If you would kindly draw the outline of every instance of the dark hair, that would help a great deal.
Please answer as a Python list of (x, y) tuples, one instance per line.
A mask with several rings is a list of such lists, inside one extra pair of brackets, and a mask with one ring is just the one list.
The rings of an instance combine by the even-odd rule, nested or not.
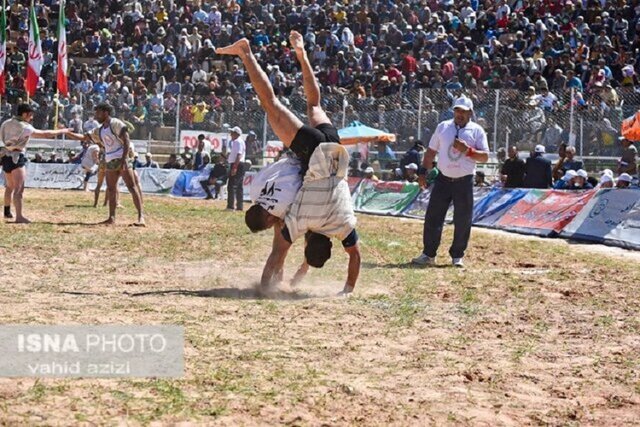
[(203, 140), (205, 139), (205, 135), (203, 134), (199, 134), (198, 136), (198, 140)]
[(19, 104), (17, 108), (17, 116), (21, 116), (26, 113), (31, 113), (34, 111), (32, 107), (28, 104), (24, 103), (20, 104)]
[(245, 223), (252, 233), (256, 233), (265, 230), (269, 228), (267, 223), (268, 213), (265, 208), (258, 204), (254, 204), (246, 211), (245, 216)]
[(113, 107), (109, 104), (105, 102), (101, 103), (100, 103), (94, 107), (97, 112), (98, 110), (101, 111), (108, 113), (110, 115), (114, 114), (113, 113)]
[(331, 257), (332, 242), (329, 238), (323, 235), (311, 232), (306, 235), (305, 257), (308, 264), (313, 267), (318, 268), (322, 268), (324, 265)]

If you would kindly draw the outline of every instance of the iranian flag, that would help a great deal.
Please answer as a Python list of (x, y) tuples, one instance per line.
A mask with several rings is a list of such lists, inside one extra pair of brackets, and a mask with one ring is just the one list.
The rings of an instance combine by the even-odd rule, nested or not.
[(65, 2), (61, 0), (58, 27), (58, 51), (57, 74), (57, 88), (60, 95), (67, 97), (68, 95), (68, 68), (67, 51), (65, 19)]
[(43, 63), (43, 57), (38, 25), (34, 6), (32, 1), (30, 13), (30, 26), (29, 33), (28, 56), (27, 77), (25, 85), (26, 90), (31, 98), (35, 95)]
[(2, 11), (0, 17), (0, 95), (4, 96), (6, 93), (6, 79), (5, 75), (6, 53), (6, 0), (4, 0), (2, 6)]

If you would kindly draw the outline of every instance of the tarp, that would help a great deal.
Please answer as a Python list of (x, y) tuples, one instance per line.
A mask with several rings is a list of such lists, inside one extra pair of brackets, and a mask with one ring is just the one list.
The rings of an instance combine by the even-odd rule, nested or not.
[[(422, 219), (425, 217), (430, 198), (431, 188), (427, 188), (419, 193), (417, 197), (410, 203), (402, 214), (404, 216), (414, 218)], [(486, 195), (491, 189), (488, 187), (479, 187), (474, 189), (474, 205)], [(453, 219), (453, 204), (451, 204), (446, 215), (446, 221), (450, 223)]]
[(640, 189), (602, 189), (592, 198), (588, 204), (560, 234), (563, 237), (578, 240), (584, 240), (632, 249), (640, 250)]
[(529, 192), (525, 189), (513, 189), (495, 188), (474, 203), (473, 218), (473, 224), (478, 226), (493, 227), (498, 220), (512, 207)]
[(396, 182), (380, 182), (376, 183), (368, 180), (363, 180), (360, 184), (354, 203), (354, 209), (359, 212), (383, 215), (400, 215), (415, 198), (420, 191), (420, 189), (417, 183)]
[(373, 128), (367, 126), (358, 121), (354, 121), (346, 127), (338, 131), (341, 145), (349, 145), (367, 142), (394, 142), (396, 138), (395, 134), (389, 133)]
[[(200, 181), (208, 179), (209, 174), (209, 170), (205, 170), (203, 171), (181, 171), (175, 182), (171, 191), (171, 195), (178, 197), (190, 197), (201, 198), (206, 196), (205, 192), (200, 184)], [(253, 171), (250, 171), (245, 174), (243, 185), (243, 189), (244, 193), (243, 198), (246, 201), (250, 201), (249, 191), (253, 178), (257, 173)]]
[(558, 235), (567, 224), (573, 220), (595, 194), (596, 190), (582, 191), (539, 190), (533, 189), (523, 198), (504, 214), (495, 224), (500, 228), (525, 234), (530, 234), (549, 237)]

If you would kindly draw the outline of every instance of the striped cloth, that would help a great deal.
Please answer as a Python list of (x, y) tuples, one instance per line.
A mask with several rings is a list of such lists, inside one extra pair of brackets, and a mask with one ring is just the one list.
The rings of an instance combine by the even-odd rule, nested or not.
[(316, 148), (311, 157), (308, 170), (302, 186), (285, 218), (285, 223), (289, 231), (292, 243), (308, 231), (312, 231), (330, 237), (334, 237), (343, 240), (354, 230), (357, 222), (353, 209), (350, 192), (347, 182), (349, 155), (344, 147), (335, 143), (323, 143)]

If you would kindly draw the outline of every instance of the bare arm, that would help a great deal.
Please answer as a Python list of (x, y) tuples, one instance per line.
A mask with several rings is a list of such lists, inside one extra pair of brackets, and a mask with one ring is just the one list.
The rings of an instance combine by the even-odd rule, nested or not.
[(274, 226), (274, 237), (271, 254), (270, 254), (264, 267), (261, 279), (261, 287), (266, 288), (272, 284), (275, 275), (276, 279), (283, 269), (284, 264), (288, 251), (291, 246), (291, 244), (285, 240), (279, 228)]
[(127, 159), (129, 155), (130, 143), (130, 138), (128, 132), (126, 128), (124, 128), (121, 133), (120, 138), (122, 139), (123, 143), (122, 169), (126, 169), (127, 167)]
[(66, 134), (66, 135), (69, 139), (81, 141), (90, 141), (90, 136), (87, 134), (82, 134), (71, 132), (70, 132)]
[(423, 167), (428, 171), (432, 169), (433, 167), (433, 163), (437, 154), (438, 153), (434, 150), (428, 147), (426, 154), (424, 155), (423, 162)]
[(63, 128), (65, 129), (51, 130), (36, 130), (32, 132), (31, 137), (36, 139), (41, 138), (54, 138), (61, 135), (67, 135), (71, 133), (71, 129), (67, 128)]
[(292, 287), (297, 285), (303, 280), (307, 273), (309, 269), (309, 266), (305, 259), (298, 269), (291, 281), (291, 285)]
[(344, 288), (342, 292), (346, 294), (353, 292), (360, 272), (361, 262), (361, 255), (359, 247), (359, 244), (355, 243), (357, 244), (351, 247), (345, 248), (345, 250), (349, 255), (348, 276)]

